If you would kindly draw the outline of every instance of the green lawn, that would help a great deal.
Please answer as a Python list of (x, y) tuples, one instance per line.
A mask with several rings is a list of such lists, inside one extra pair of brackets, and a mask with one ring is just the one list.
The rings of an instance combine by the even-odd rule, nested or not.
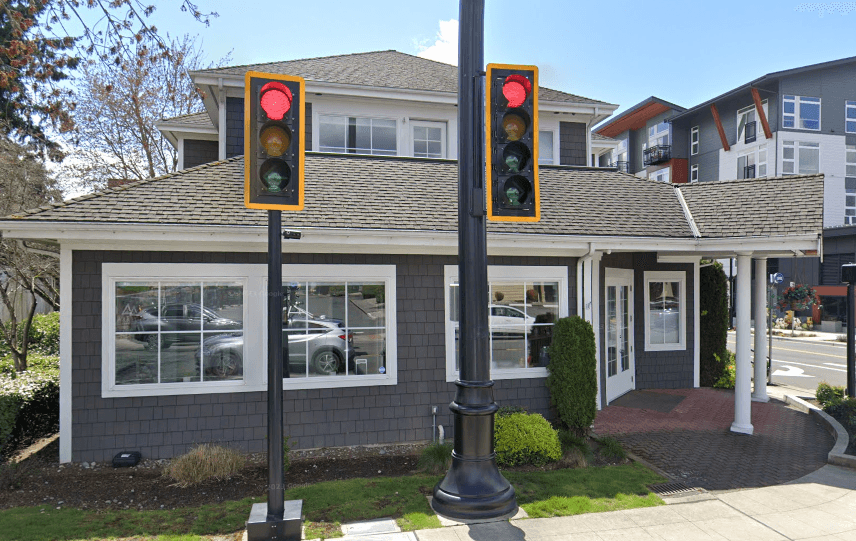
[[(58, 509), (48, 506), (0, 510), (0, 531), (4, 540), (91, 540), (132, 538), (136, 541), (151, 540), (187, 541), (205, 539), (201, 536), (226, 535), (242, 530), (252, 505), (264, 498), (252, 498), (199, 507), (157, 511), (84, 511), (72, 509)], [(303, 499), (307, 538), (341, 536), (340, 523), (394, 516), (404, 531), (440, 527), (439, 521), (430, 509), (426, 497), (439, 480), (439, 476), (414, 475), (409, 477), (362, 479), (327, 482), (286, 491), (286, 499)], [(503, 472), (517, 492), (518, 502), (531, 517), (557, 516), (662, 505), (663, 501), (649, 492), (645, 485), (665, 480), (638, 464), (620, 466), (539, 472)]]

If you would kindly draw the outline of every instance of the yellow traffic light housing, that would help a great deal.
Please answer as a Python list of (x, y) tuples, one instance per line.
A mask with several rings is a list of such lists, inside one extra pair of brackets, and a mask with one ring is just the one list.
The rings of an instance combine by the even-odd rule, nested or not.
[(305, 92), (305, 80), (299, 77), (250, 71), (245, 74), (245, 130), (244, 134), (245, 156), (245, 207), (257, 209), (295, 211), (303, 210), (304, 204), (305, 119), (304, 114)]
[(523, 222), (540, 221), (540, 197), (538, 179), (538, 67), (532, 66), (488, 64), (486, 74), (486, 117), (487, 165), (486, 178), (488, 219), (492, 221)]

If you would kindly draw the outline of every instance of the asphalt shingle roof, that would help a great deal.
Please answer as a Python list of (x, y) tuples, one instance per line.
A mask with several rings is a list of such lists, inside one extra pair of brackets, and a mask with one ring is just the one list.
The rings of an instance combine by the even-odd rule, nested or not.
[[(457, 81), (458, 67), (392, 50), (353, 54), (218, 68), (193, 72), (197, 74), (223, 74), (243, 76), (247, 71), (260, 71), (270, 73), (297, 75), (307, 80), (361, 86), (458, 93)], [(594, 104), (608, 104), (604, 102), (539, 86), (539, 100)]]
[[(453, 161), (351, 156), (308, 153), (306, 157), (305, 211), (285, 213), (283, 222), (290, 227), (441, 231), (457, 231), (457, 163)], [(649, 237), (692, 237), (691, 231), (672, 185), (606, 170), (542, 167), (539, 173), (543, 218), (537, 223), (488, 223), (488, 230), (494, 232), (563, 235), (603, 235)], [(243, 202), (244, 158), (238, 158), (212, 163), (154, 179), (144, 180), (26, 213), (20, 219), (50, 222), (76, 222), (266, 226), (266, 211), (246, 209)]]
[(823, 216), (823, 175), (808, 175), (696, 183), (680, 185), (680, 189), (702, 237), (744, 237), (815, 234), (821, 232)]
[(178, 125), (196, 128), (214, 128), (213, 124), (207, 112), (199, 112), (161, 120), (160, 123), (168, 123), (171, 125)]

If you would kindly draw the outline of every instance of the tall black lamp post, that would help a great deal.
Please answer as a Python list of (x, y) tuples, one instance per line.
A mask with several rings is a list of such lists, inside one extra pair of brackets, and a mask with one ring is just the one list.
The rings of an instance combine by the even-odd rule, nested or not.
[(848, 397), (856, 397), (856, 370), (854, 370), (854, 362), (856, 347), (854, 347), (854, 325), (856, 325), (856, 301), (854, 298), (854, 286), (856, 286), (856, 264), (843, 264), (841, 271), (841, 281), (848, 283), (847, 294), (847, 354), (846, 358), (847, 372), (847, 386), (846, 391)]

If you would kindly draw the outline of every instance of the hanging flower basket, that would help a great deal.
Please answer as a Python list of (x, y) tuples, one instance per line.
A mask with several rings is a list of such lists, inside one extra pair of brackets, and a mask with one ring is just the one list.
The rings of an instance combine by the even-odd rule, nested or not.
[(820, 304), (820, 300), (815, 290), (807, 285), (802, 284), (798, 284), (788, 288), (780, 295), (778, 304), (781, 309), (803, 310), (807, 309), (816, 304)]

